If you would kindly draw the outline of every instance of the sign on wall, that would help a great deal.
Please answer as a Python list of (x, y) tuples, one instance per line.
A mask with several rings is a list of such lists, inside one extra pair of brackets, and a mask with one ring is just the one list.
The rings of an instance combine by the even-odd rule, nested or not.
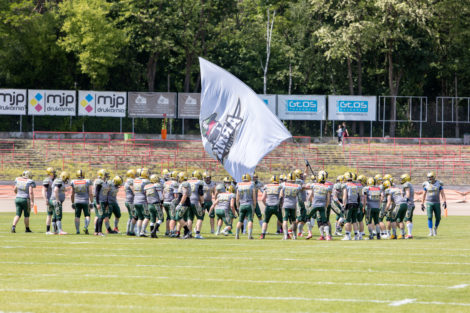
[(62, 116), (76, 116), (76, 92), (73, 90), (38, 90), (30, 89), (28, 92), (28, 115), (39, 115)]
[(177, 93), (147, 92), (128, 92), (128, 117), (135, 117), (162, 118), (165, 113), (168, 118), (176, 118), (176, 111)]
[(258, 97), (265, 103), (272, 113), (276, 115), (276, 95), (268, 95), (258, 94)]
[(278, 95), (278, 117), (282, 120), (324, 120), (326, 117), (326, 96), (320, 95)]
[(200, 93), (178, 93), (178, 118), (199, 118), (200, 106)]
[(127, 93), (125, 92), (114, 92), (92, 91), (79, 91), (78, 114), (80, 116), (92, 116), (115, 117), (126, 117)]
[(376, 107), (377, 105), (375, 96), (333, 96), (329, 95), (328, 98), (328, 105), (329, 110), (328, 119), (331, 120), (364, 121), (376, 121)]
[(25, 89), (0, 89), (0, 115), (26, 115), (26, 111), (27, 93)]

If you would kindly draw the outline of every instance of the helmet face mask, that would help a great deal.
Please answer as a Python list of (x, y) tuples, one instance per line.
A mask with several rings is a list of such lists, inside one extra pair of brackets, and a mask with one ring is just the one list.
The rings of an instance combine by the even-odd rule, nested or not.
[(436, 178), (435, 175), (435, 173), (434, 172), (430, 172), (427, 174), (427, 178), (428, 182), (434, 183)]
[(33, 178), (32, 172), (28, 170), (25, 170), (22, 174), (22, 176), (26, 178), (31, 179)]
[(235, 187), (232, 185), (231, 185), (227, 188), (227, 192), (231, 193), (235, 193)]
[(326, 178), (324, 173), (323, 171), (319, 173), (317, 179), (318, 182), (323, 183), (324, 183)]
[(109, 173), (104, 169), (100, 169), (97, 174), (98, 174), (98, 178), (103, 179), (105, 179), (109, 177)]
[(372, 177), (369, 177), (367, 180), (367, 185), (370, 186), (375, 186), (376, 184), (376, 179)]
[(46, 173), (51, 176), (54, 176), (55, 178), (56, 174), (56, 170), (54, 168), (50, 167), (46, 169)]
[(375, 175), (374, 179), (375, 179), (377, 184), (381, 184), (383, 181), (383, 179), (381, 175), (380, 174), (376, 174), (378, 175)]

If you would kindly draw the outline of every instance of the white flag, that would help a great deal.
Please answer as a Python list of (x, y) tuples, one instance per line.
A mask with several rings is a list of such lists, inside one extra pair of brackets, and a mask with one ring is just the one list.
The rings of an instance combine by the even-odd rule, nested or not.
[(202, 89), (201, 96), (200, 120), (202, 140), (206, 151), (215, 159), (221, 162), (226, 170), (237, 181), (241, 181), (242, 175), (246, 173), (253, 174), (256, 167), (263, 157), (278, 146), (282, 142), (292, 136), (277, 117), (271, 112), (253, 90), (233, 75), (216, 65), (200, 57), (201, 85)]

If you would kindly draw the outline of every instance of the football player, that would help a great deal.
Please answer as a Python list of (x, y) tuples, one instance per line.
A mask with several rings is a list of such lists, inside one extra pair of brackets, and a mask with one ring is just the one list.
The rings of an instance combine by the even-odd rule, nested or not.
[(145, 230), (149, 222), (150, 215), (148, 207), (147, 200), (145, 192), (145, 186), (152, 183), (149, 181), (150, 171), (146, 168), (142, 168), (137, 171), (137, 178), (133, 181), (134, 201), (134, 207), (135, 213), (137, 217), (137, 230), (136, 235), (140, 237), (147, 237)]
[[(56, 177), (56, 170), (51, 167), (46, 169), (47, 177), (43, 180), (43, 184), (42, 195), (46, 202), (47, 213), (46, 224), (46, 234), (49, 235), (55, 234), (57, 231), (55, 211), (53, 207), (50, 202), (50, 198), (52, 194), (52, 184)], [(50, 231), (52, 221), (53, 232)]]
[(263, 194), (261, 200), (265, 206), (265, 211), (263, 220), (264, 222), (262, 226), (262, 231), (260, 239), (265, 239), (266, 234), (268, 225), (271, 218), (274, 214), (276, 216), (278, 221), (283, 220), (279, 210), (281, 186), (279, 184), (279, 176), (275, 175), (271, 177), (271, 183), (266, 185), (265, 186)]
[(69, 181), (70, 177), (69, 173), (63, 170), (59, 176), (59, 177), (55, 179), (52, 185), (52, 193), (50, 201), (54, 207), (55, 212), (57, 221), (56, 220), (57, 230), (59, 235), (67, 235), (67, 232), (63, 231), (62, 226), (62, 205), (65, 200), (65, 191), (66, 185)]
[(380, 234), (379, 218), (380, 210), (380, 203), (381, 191), (380, 187), (376, 186), (376, 179), (370, 176), (367, 180), (367, 185), (362, 189), (363, 199), (363, 206), (366, 211), (366, 222), (368, 227), (369, 235), (370, 240), (374, 239), (375, 235), (378, 239), (381, 239)]
[[(312, 191), (309, 197), (309, 201), (311, 204), (307, 209), (307, 219), (316, 218), (319, 228), (321, 236), (317, 240), (326, 240), (330, 241), (331, 239), (329, 228), (326, 217), (326, 209), (330, 203), (332, 187), (325, 184), (326, 178), (324, 173), (318, 173), (317, 183), (312, 184)], [(312, 237), (311, 231), (307, 239), (313, 238)]]
[(150, 177), (151, 184), (145, 185), (145, 191), (149, 210), (150, 216), (150, 222), (151, 238), (158, 238), (157, 235), (160, 226), (164, 219), (164, 215), (162, 207), (163, 195), (163, 189), (161, 184), (160, 179), (156, 174), (152, 174)]
[(357, 184), (353, 182), (353, 178), (355, 174), (347, 172), (343, 175), (346, 182), (343, 188), (343, 202), (342, 206), (346, 219), (345, 230), (345, 237), (341, 240), (351, 240), (351, 230), (354, 230), (354, 240), (359, 240), (357, 224), (357, 217), (359, 198), (360, 193), (359, 188)]
[(409, 174), (404, 174), (400, 176), (402, 187), (402, 192), (404, 196), (407, 200), (408, 209), (404, 220), (407, 226), (408, 233), (405, 237), (405, 239), (413, 239), (412, 232), (413, 225), (412, 221), (413, 217), (413, 212), (415, 208), (414, 199), (414, 189), (411, 183), (411, 178)]
[(282, 207), (284, 240), (289, 239), (288, 230), (288, 222), (292, 223), (292, 239), (295, 240), (296, 238), (297, 225), (296, 218), (296, 211), (297, 204), (301, 201), (301, 197), (302, 185), (295, 183), (295, 173), (289, 173), (286, 178), (287, 182), (283, 186), (280, 193), (280, 197), (283, 198), (283, 202)]
[[(443, 207), (445, 209), (447, 208), (446, 199), (442, 182), (436, 180), (436, 176), (434, 172), (429, 172), (427, 175), (427, 181), (423, 183), (423, 187), (424, 191), (422, 199), (422, 210), (423, 212), (426, 208), (428, 220), (429, 236), (437, 236), (437, 229), (440, 223), (441, 217), (441, 206), (440, 201), (442, 197)], [(435, 218), (435, 225), (433, 229), (433, 213)]]
[(129, 236), (135, 236), (135, 232), (134, 232), (137, 219), (135, 215), (134, 208), (134, 193), (132, 189), (134, 178), (135, 180), (136, 172), (134, 169), (129, 169), (126, 174), (127, 178), (124, 186), (125, 192), (125, 205), (128, 211), (129, 216), (127, 224), (127, 228), (126, 233)]
[(93, 192), (94, 196), (95, 220), (95, 230), (94, 235), (99, 236), (104, 236), (102, 230), (102, 226), (105, 219), (107, 219), (108, 209), (108, 195), (110, 187), (107, 181), (109, 178), (109, 173), (104, 169), (100, 169), (97, 174), (97, 178), (94, 182)]
[[(204, 194), (203, 196), (204, 202), (203, 207), (208, 213), (212, 205), (212, 200), (215, 195), (215, 191), (216, 187), (215, 183), (211, 181), (211, 176), (207, 171), (203, 173), (204, 184), (203, 187)], [(209, 214), (211, 230), (212, 235), (214, 232), (214, 225), (215, 211), (213, 210), (211, 214)]]
[[(217, 198), (211, 206), (209, 210), (210, 215), (215, 209), (215, 216), (217, 216), (217, 230), (215, 234), (218, 235), (222, 233), (225, 236), (229, 235), (232, 227), (232, 216), (236, 218), (235, 203), (236, 195), (234, 186), (229, 186), (226, 192), (223, 184), (219, 184), (216, 186), (217, 192)], [(226, 225), (225, 229), (221, 232), (222, 222)]]
[[(118, 229), (119, 220), (121, 217), (121, 210), (118, 203), (117, 198), (117, 194), (119, 189), (123, 182), (122, 178), (120, 176), (116, 176), (108, 182), (110, 189), (108, 193), (108, 220), (107, 229), (108, 233), (119, 233), (119, 227)], [(112, 214), (114, 214), (115, 219), (114, 222), (114, 230), (109, 225)]]
[(80, 234), (80, 220), (82, 211), (85, 217), (84, 229), (83, 230), (85, 234), (89, 234), (88, 229), (90, 222), (90, 207), (93, 200), (91, 189), (92, 184), (91, 180), (85, 179), (83, 172), (80, 168), (76, 173), (76, 179), (72, 180), (71, 183), (72, 190), (71, 197), (72, 207), (75, 212), (75, 220), (76, 234)]
[(248, 221), (247, 227), (248, 231), (248, 239), (253, 239), (252, 233), (253, 223), (253, 219), (254, 207), (257, 201), (256, 189), (251, 179), (250, 174), (244, 174), (242, 177), (242, 182), (237, 184), (236, 200), (237, 206), (239, 209), (239, 220), (237, 224), (236, 239), (240, 239), (240, 233), (245, 217)]
[(16, 233), (16, 226), (23, 213), (24, 215), (25, 232), (30, 233), (32, 232), (29, 227), (29, 219), (32, 205), (34, 207), (34, 194), (33, 190), (36, 186), (35, 182), (32, 180), (33, 174), (29, 171), (24, 171), (21, 177), (17, 177), (15, 180), (15, 186), (14, 190), (16, 194), (15, 202), (16, 210), (16, 214), (13, 220), (11, 231), (12, 233)]
[(204, 193), (203, 189), (204, 185), (202, 174), (199, 170), (193, 171), (191, 179), (187, 181), (190, 185), (191, 190), (190, 199), (190, 204), (191, 202), (189, 213), (188, 227), (191, 232), (194, 215), (196, 218), (196, 234), (194, 238), (199, 239), (203, 239), (201, 234), (201, 230), (205, 212), (203, 206), (204, 199), (203, 197)]

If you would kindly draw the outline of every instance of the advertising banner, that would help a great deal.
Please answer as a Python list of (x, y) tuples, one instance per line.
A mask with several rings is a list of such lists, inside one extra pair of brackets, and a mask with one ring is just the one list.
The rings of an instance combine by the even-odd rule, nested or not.
[(23, 89), (0, 89), (0, 115), (26, 115), (27, 90)]
[(91, 116), (114, 117), (126, 117), (127, 93), (125, 92), (115, 92), (93, 91), (79, 91), (79, 95), (78, 116)]
[(149, 92), (128, 92), (128, 116), (131, 117), (163, 118), (164, 113), (169, 118), (176, 118), (176, 111), (177, 93)]
[(330, 120), (363, 121), (376, 121), (376, 113), (377, 101), (375, 96), (333, 96), (329, 95), (328, 98), (329, 111), (328, 118)]
[(76, 116), (76, 91), (72, 90), (28, 90), (28, 100), (29, 104), (28, 109), (28, 115), (38, 115), (61, 116)]
[(278, 117), (282, 120), (322, 120), (326, 119), (326, 96), (322, 95), (278, 95)]
[(182, 118), (197, 119), (199, 118), (200, 106), (200, 93), (178, 93), (178, 118)]
[(276, 95), (266, 95), (258, 94), (258, 96), (267, 106), (272, 113), (276, 115)]

